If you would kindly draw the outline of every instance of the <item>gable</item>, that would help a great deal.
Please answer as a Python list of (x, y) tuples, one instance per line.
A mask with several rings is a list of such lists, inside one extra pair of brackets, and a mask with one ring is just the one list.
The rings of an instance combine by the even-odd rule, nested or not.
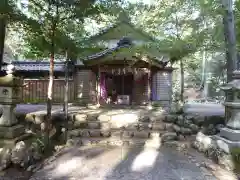
[(102, 31), (98, 34), (90, 38), (90, 41), (93, 42), (105, 41), (105, 42), (117, 40), (121, 39), (123, 37), (128, 37), (132, 39), (134, 41), (145, 42), (149, 42), (154, 41), (154, 39), (146, 33), (138, 29), (132, 24), (128, 22), (122, 21), (121, 22), (116, 24), (113, 26), (106, 29)]

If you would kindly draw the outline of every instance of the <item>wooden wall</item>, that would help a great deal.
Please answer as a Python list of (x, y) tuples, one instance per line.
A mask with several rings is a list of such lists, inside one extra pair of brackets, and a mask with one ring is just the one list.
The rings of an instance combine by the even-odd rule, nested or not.
[[(44, 79), (24, 79), (24, 85), (21, 89), (21, 94), (20, 94), (22, 101), (22, 103), (46, 103), (47, 98), (48, 84), (49, 81)], [(64, 79), (56, 79), (54, 80), (53, 91), (53, 103), (63, 103), (64, 101), (65, 83)], [(73, 80), (69, 80), (69, 85), (68, 96), (69, 102), (74, 102), (75, 97), (73, 96), (75, 95), (74, 88), (74, 82)]]

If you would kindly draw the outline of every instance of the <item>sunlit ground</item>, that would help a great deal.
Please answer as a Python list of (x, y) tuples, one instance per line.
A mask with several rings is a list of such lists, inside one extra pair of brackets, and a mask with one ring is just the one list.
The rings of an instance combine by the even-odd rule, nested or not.
[[(180, 179), (189, 180), (203, 180), (207, 178), (209, 180), (216, 180), (211, 173), (206, 174), (202, 170), (180, 153), (167, 149), (159, 144), (159, 146), (131, 147), (133, 148), (119, 147), (114, 147), (110, 148), (102, 147), (89, 147), (73, 148), (69, 151), (58, 157), (56, 161), (52, 162), (47, 165), (40, 171), (35, 174), (31, 179), (38, 179), (35, 177), (41, 177), (42, 180), (47, 179), (70, 179), (93, 180), (132, 180), (136, 179), (143, 180), (150, 180), (154, 179), (165, 180), (182, 180)], [(228, 180), (232, 180), (231, 179), (228, 175)]]

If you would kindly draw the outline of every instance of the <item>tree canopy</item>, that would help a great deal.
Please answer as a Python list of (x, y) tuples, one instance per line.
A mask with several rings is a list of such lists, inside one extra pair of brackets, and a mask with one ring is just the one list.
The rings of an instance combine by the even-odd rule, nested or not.
[[(53, 24), (56, 23), (54, 38), (54, 42), (55, 56), (63, 56), (67, 50), (70, 56), (75, 60), (86, 48), (87, 38), (101, 29), (113, 24), (120, 11), (125, 11), (131, 19), (131, 22), (151, 35), (158, 40), (148, 46), (158, 48), (160, 51), (170, 55), (172, 62), (179, 66), (178, 63), (183, 63), (179, 68), (187, 71), (183, 76), (185, 80), (185, 84), (195, 84), (195, 86), (201, 86), (209, 71), (215, 80), (220, 82), (214, 83), (220, 86), (226, 76), (222, 74), (226, 62), (224, 56), (225, 50), (223, 21), (222, 20), (224, 11), (221, 2), (216, 0), (199, 0), (195, 1), (189, 0), (156, 0), (149, 4), (142, 2), (130, 3), (130, 1), (106, 1), (102, 0), (98, 1), (60, 0), (32, 0), (24, 1), (19, 5), (20, 0), (9, 0), (8, 6), (1, 9), (8, 19), (8, 28), (6, 41), (10, 47), (12, 47), (16, 56), (28, 58), (40, 58), (48, 56), (52, 45), (51, 39)], [(234, 6), (234, 11), (236, 24), (237, 48), (240, 44), (240, 37), (238, 29), (240, 28), (240, 1), (236, 0)], [(22, 36), (13, 37), (13, 34), (17, 34)], [(206, 71), (207, 63), (209, 66)]]

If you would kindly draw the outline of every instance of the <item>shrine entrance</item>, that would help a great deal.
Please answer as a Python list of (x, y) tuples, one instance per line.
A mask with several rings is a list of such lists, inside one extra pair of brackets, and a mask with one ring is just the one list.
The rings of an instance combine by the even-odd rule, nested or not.
[[(119, 75), (109, 73), (105, 73), (106, 83), (106, 93), (108, 97), (111, 102), (116, 103), (120, 103), (127, 104), (131, 103), (133, 90), (133, 84), (134, 78), (132, 73), (123, 74)], [(122, 100), (120, 99), (123, 98)]]

